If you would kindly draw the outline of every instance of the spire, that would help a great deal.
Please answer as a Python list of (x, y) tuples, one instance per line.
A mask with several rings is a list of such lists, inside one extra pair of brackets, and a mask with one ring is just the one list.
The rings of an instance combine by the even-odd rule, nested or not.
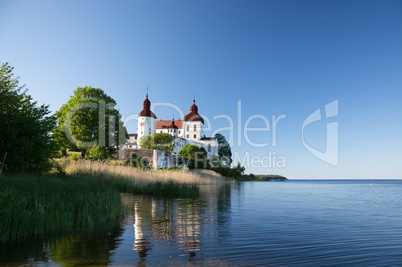
[(151, 104), (151, 103), (148, 98), (148, 85), (147, 88), (146, 98), (143, 103), (143, 109), (139, 114), (139, 116), (143, 116), (155, 118), (156, 120), (156, 117), (154, 113), (150, 110)]
[(193, 100), (193, 104), (190, 108), (190, 111), (196, 113), (198, 113), (198, 108), (196, 104), (195, 103), (195, 99)]
[(196, 104), (195, 103), (195, 97), (194, 95), (193, 104), (190, 108), (190, 113), (188, 114), (184, 117), (184, 121), (202, 121), (200, 122), (204, 123), (204, 121), (202, 117), (198, 114), (198, 108)]
[(175, 121), (173, 117), (173, 119), (171, 125), (168, 126), (168, 128), (172, 129), (176, 129), (177, 131), (178, 127), (178, 126), (175, 125)]

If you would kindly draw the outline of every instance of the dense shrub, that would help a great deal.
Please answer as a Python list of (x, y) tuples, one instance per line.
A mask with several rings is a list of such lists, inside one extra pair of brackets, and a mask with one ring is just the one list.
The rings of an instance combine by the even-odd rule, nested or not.
[(103, 160), (108, 158), (108, 154), (105, 148), (104, 148), (100, 146), (94, 146), (89, 149), (90, 156), (88, 158), (92, 160)]
[(67, 149), (63, 147), (59, 149), (59, 156), (62, 157), (66, 157), (67, 155)]
[(225, 177), (234, 178), (241, 178), (245, 170), (244, 166), (243, 168), (239, 162), (238, 165), (236, 167), (232, 168), (223, 166), (212, 168), (212, 169), (220, 174)]

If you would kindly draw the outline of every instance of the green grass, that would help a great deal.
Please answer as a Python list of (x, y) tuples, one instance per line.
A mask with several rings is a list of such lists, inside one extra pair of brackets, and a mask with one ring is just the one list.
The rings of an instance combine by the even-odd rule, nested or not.
[(156, 194), (177, 197), (191, 197), (199, 194), (199, 188), (195, 185), (181, 183), (171, 180), (162, 181), (154, 180), (145, 181), (141, 179), (119, 175), (114, 176), (104, 171), (99, 171), (63, 176), (52, 174), (42, 176), (26, 174), (22, 175), (0, 176), (0, 243), (5, 243), (31, 237), (39, 237), (44, 235), (59, 234), (81, 231), (90, 232), (110, 226), (118, 219), (122, 212), (123, 208), (121, 201), (120, 193)]
[(181, 184), (172, 180), (164, 182), (159, 181), (155, 181), (143, 183), (144, 182), (139, 182), (135, 179), (128, 177), (110, 177), (105, 176), (97, 178), (91, 178), (97, 180), (114, 188), (122, 193), (147, 194), (152, 194), (169, 196), (176, 197), (191, 197), (199, 195), (199, 188), (195, 185)]
[(42, 236), (45, 234), (60, 234), (75, 231), (89, 231), (105, 227), (116, 222), (120, 215), (123, 207), (120, 198), (120, 192), (114, 188), (109, 186), (105, 183), (98, 183), (94, 180), (83, 177), (60, 177), (48, 175), (44, 176), (20, 175), (12, 176), (0, 176), (0, 243), (19, 240), (25, 238)]
[[(54, 161), (55, 166), (54, 173), (45, 175), (22, 174), (10, 175), (0, 175), (0, 244), (28, 238), (66, 234), (73, 232), (92, 232), (112, 226), (118, 220), (124, 209), (120, 195), (122, 193), (147, 194), (163, 195), (174, 197), (193, 197), (199, 194), (198, 184), (217, 182), (213, 179), (200, 174), (185, 172), (176, 168), (177, 172), (169, 171), (142, 171), (118, 164), (112, 164), (107, 162), (73, 161), (67, 158), (63, 158)], [(78, 154), (69, 152), (69, 157)]]

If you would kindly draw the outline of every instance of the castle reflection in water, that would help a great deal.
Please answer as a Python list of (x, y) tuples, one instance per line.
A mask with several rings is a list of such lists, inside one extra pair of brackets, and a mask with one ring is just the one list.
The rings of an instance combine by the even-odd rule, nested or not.
[(129, 205), (135, 209), (130, 212), (133, 217), (134, 225), (134, 249), (138, 254), (141, 262), (145, 261), (147, 256), (151, 253), (156, 244), (168, 246), (171, 253), (174, 249), (181, 256), (185, 256), (190, 261), (196, 257), (203, 239), (214, 240), (219, 241), (227, 235), (228, 224), (230, 224), (230, 212), (216, 212), (218, 211), (230, 211), (230, 186), (226, 185), (220, 186), (209, 186), (202, 190), (209, 193), (194, 199), (184, 199), (162, 198), (145, 195), (131, 195), (125, 200), (134, 203)]

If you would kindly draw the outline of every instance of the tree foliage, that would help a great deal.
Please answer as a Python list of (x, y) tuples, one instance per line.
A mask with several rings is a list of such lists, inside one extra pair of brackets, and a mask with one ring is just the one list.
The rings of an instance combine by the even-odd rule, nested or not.
[(145, 136), (140, 139), (140, 148), (143, 149), (155, 149), (163, 151), (169, 153), (173, 153), (174, 144), (173, 143), (173, 136), (169, 134), (165, 133), (157, 133), (151, 136)]
[(87, 86), (85, 87), (78, 87), (68, 101), (55, 113), (58, 125), (53, 134), (55, 139), (60, 147), (65, 147), (71, 150), (87, 150), (95, 145), (107, 148), (109, 154), (114, 153), (117, 147), (124, 145), (127, 137), (126, 131), (121, 120), (121, 116), (118, 110), (114, 109), (116, 104), (115, 100), (106, 94), (102, 89)]
[(243, 176), (244, 175), (245, 167), (241, 166), (241, 164), (242, 163), (238, 162), (237, 166), (233, 168), (232, 168), (225, 166), (214, 167), (213, 170), (221, 174), (222, 176), (230, 178), (239, 178)]
[[(3, 171), (10, 172), (22, 172), (26, 171), (33, 172), (39, 172), (46, 171), (50, 166), (49, 159), (55, 155), (56, 151), (55, 145), (52, 141), (51, 131), (56, 126), (56, 121), (54, 116), (49, 116), (50, 112), (47, 105), (36, 106), (37, 104), (27, 92), (24, 86), (19, 85), (19, 77), (14, 78), (13, 68), (6, 63), (2, 63), (0, 71), (0, 159), (4, 164)], [(3, 159), (7, 152), (5, 160)]]
[(95, 145), (89, 149), (90, 156), (88, 156), (88, 159), (93, 160), (103, 160), (108, 158), (108, 155), (106, 149), (98, 145), (96, 147)]
[(186, 144), (178, 153), (178, 157), (179, 156), (181, 161), (186, 164), (189, 168), (208, 168), (209, 164), (207, 158), (207, 153), (205, 149), (206, 148), (201, 147), (201, 148), (195, 145)]
[(221, 156), (221, 161), (222, 165), (226, 166), (230, 166), (230, 165), (232, 162), (232, 153), (231, 148), (228, 142), (224, 136), (218, 133), (215, 136), (218, 142), (218, 154), (220, 158)]

